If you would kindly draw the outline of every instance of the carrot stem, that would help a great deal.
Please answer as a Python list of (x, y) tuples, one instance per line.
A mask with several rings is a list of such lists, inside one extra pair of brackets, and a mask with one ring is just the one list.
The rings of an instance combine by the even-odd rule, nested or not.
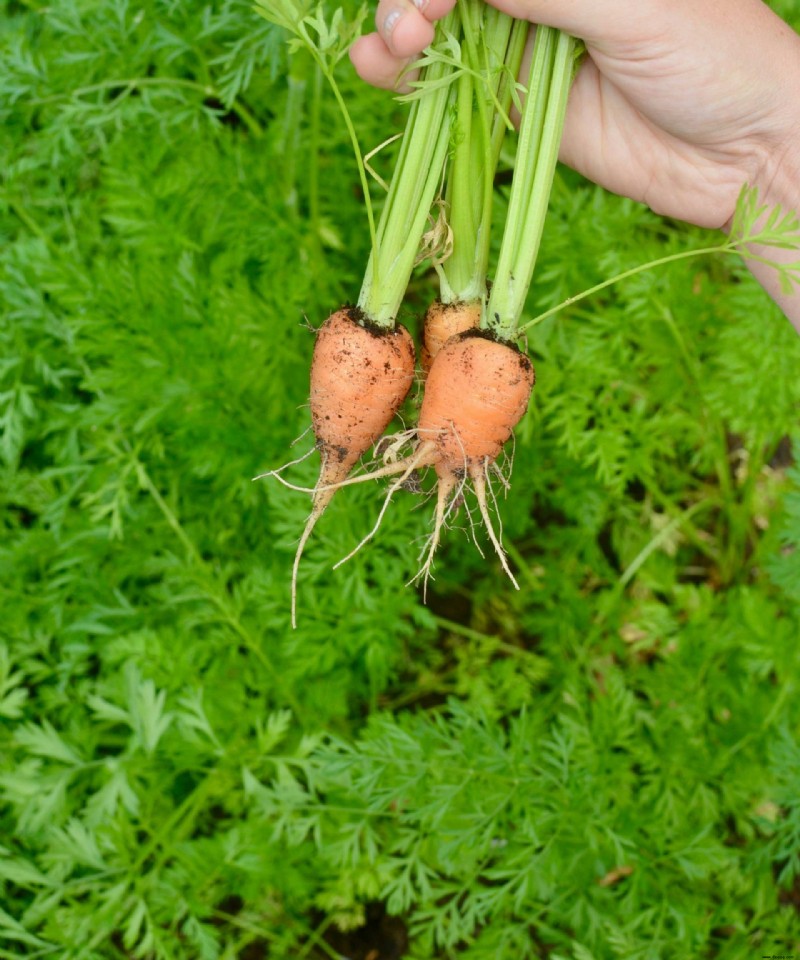
[(371, 245), (373, 252), (377, 249), (377, 234), (366, 169), (356, 131), (350, 114), (339, 87), (332, 72), (327, 70), (323, 60), (315, 56), (318, 64), (322, 70), (331, 88), (338, 105), (349, 136), (355, 157), (366, 208)]
[(523, 110), (517, 154), (517, 160), (509, 202), (509, 210), (496, 273), (487, 309), (486, 324), (502, 339), (511, 339), (519, 323), (535, 267), (554, 175), (574, 66), (576, 44), (572, 37), (552, 28), (538, 26), (528, 81), (528, 92)]
[[(513, 126), (510, 122), (509, 115), (530, 29), (530, 22), (513, 19), (511, 23), (511, 27), (502, 68), (497, 96), (503, 111), (495, 113), (492, 134), (492, 154), (494, 167), (496, 168), (506, 133), (513, 130)], [(496, 11), (492, 11), (498, 16), (506, 17)]]
[[(458, 79), (457, 106), (457, 116), (454, 133), (455, 146), (448, 176), (447, 213), (453, 239), (453, 252), (442, 266), (440, 277), (443, 302), (475, 299), (483, 295), (479, 279), (478, 289), (473, 289), (473, 273), (474, 245), (478, 231), (474, 201), (475, 187), (473, 160), (474, 141), (473, 134), (474, 109), (473, 104), (475, 82), (471, 73), (465, 71)], [(464, 22), (470, 15), (465, 11)]]
[(519, 327), (517, 333), (520, 335), (557, 313), (619, 282), (636, 275), (667, 264), (690, 258), (717, 254), (721, 255), (738, 252), (738, 242), (733, 240), (728, 240), (715, 246), (686, 250), (643, 263), (605, 280), (579, 293), (569, 297), (560, 303), (545, 311)]
[(453, 239), (452, 255), (439, 268), (441, 301), (445, 303), (484, 301), (486, 294), (486, 278), (490, 249), (490, 233), (493, 199), (494, 178), (503, 140), (509, 126), (508, 113), (529, 26), (475, 0), (462, 0), (462, 20), (466, 67), (458, 81), (457, 115), (453, 138), (455, 145), (448, 175), (447, 211)]
[[(377, 230), (376, 240), (364, 278), (358, 305), (375, 325), (389, 328), (393, 326), (413, 269), (431, 206), (440, 183), (449, 145), (450, 127), (450, 108), (454, 94), (450, 80), (454, 67), (440, 58), (433, 58), (421, 77), (422, 95), (414, 101), (403, 138), (395, 170)], [(440, 35), (456, 36), (461, 24), (457, 7), (438, 25)]]

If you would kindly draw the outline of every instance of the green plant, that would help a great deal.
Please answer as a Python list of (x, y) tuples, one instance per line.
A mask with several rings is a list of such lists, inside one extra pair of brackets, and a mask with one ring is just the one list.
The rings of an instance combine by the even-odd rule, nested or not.
[[(541, 319), (527, 334), (540, 385), (516, 436), (513, 497), (501, 505), (507, 547), (522, 589), (519, 593), (459, 535), (449, 536), (427, 600), (399, 585), (413, 574), (429, 520), (403, 492), (370, 549), (333, 574), (329, 568), (366, 534), (380, 492), (355, 486), (334, 503), (306, 557), (309, 587), (299, 630), (289, 630), (288, 571), (306, 506), (292, 493), (249, 480), (279, 462), (307, 423), (305, 375), (313, 342), (303, 321), (319, 324), (333, 304), (356, 298), (370, 248), (353, 148), (335, 102), (307, 52), (285, 53), (285, 35), (256, 16), (246, 3), (99, 3), (11, 4), (2, 16), (0, 247), (0, 953), (1, 958), (331, 958), (347, 927), (353, 954), (376, 950), (376, 904), (399, 914), (413, 958), (724, 958), (797, 952), (798, 535), (796, 437), (800, 344), (735, 257), (679, 258), (720, 238), (660, 218), (558, 169), (526, 317), (537, 317), (583, 290), (651, 261), (673, 258)], [(357, 82), (342, 61), (335, 77), (366, 148), (402, 128), (407, 108)], [(435, 278), (417, 269), (402, 318), (431, 301)], [(501, 156), (492, 234), (499, 238), (508, 200), (508, 156)], [(397, 146), (389, 143), (371, 164), (386, 178)], [(779, 10), (799, 24), (800, 10), (789, 0)]]

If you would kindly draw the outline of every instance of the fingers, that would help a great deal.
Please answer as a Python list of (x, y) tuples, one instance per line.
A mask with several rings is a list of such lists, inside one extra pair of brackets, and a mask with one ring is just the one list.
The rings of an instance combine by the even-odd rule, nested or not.
[(433, 21), (437, 20), (452, 8), (455, 0), (379, 0), (375, 17), (376, 29), (393, 56), (407, 58), (418, 54), (433, 41), (434, 33)]
[(412, 71), (404, 72), (413, 58), (420, 54), (434, 39), (434, 29), (433, 22), (441, 18), (454, 6), (455, 0), (380, 0), (375, 17), (377, 32), (360, 38), (352, 46), (350, 52), (351, 61), (360, 77), (374, 86), (405, 92), (411, 90), (409, 85), (417, 75)]
[(410, 91), (409, 83), (415, 79), (416, 73), (412, 71), (404, 73), (410, 59), (394, 56), (377, 32), (357, 38), (349, 50), (351, 61), (361, 79), (374, 86), (403, 93)]

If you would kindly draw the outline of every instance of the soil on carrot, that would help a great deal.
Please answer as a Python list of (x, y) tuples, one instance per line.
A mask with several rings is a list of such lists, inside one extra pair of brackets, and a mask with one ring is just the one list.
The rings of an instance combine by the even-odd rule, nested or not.
[(356, 323), (376, 338), (382, 339), (389, 335), (396, 334), (397, 329), (388, 328), (375, 323), (367, 315), (362, 309), (357, 306), (344, 306), (344, 310), (352, 322)]

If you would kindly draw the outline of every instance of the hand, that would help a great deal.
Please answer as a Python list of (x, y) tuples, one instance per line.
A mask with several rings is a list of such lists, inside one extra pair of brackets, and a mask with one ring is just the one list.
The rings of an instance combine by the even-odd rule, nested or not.
[[(496, 6), (512, 15), (561, 28), (585, 40), (588, 53), (571, 93), (560, 159), (605, 188), (644, 202), (658, 213), (708, 227), (724, 227), (732, 216), (742, 184), (749, 182), (769, 192), (788, 153), (800, 143), (800, 38), (760, 0), (491, 0)], [(359, 75), (372, 84), (392, 88), (410, 60), (434, 39), (432, 21), (446, 14), (455, 0), (418, 0), (420, 9), (410, 0), (380, 0), (376, 15), (377, 33), (359, 39), (350, 54)], [(794, 196), (774, 200), (798, 209)]]
[[(757, 187), (761, 202), (800, 214), (800, 38), (760, 0), (489, 0), (510, 15), (563, 29), (585, 40), (588, 54), (571, 90), (560, 159), (603, 187), (647, 204), (656, 212), (701, 226), (727, 229), (743, 184)], [(408, 82), (413, 74), (403, 74), (411, 60), (433, 40), (433, 22), (453, 8), (454, 0), (379, 0), (376, 18), (377, 32), (361, 38), (350, 51), (358, 73), (368, 82), (391, 89)], [(782, 291), (774, 267), (747, 259), (749, 269), (800, 331), (800, 290)], [(797, 261), (799, 251), (753, 248), (751, 252), (785, 264)]]

